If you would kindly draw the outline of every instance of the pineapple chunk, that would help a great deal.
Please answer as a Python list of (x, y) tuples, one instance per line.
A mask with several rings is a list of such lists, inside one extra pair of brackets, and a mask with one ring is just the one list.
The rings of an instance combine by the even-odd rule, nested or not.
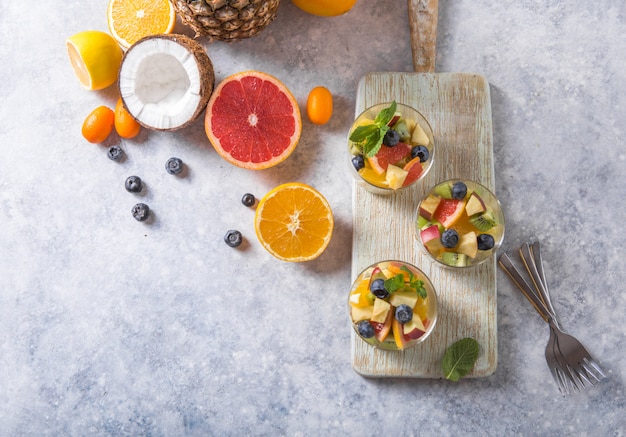
[(408, 174), (408, 171), (394, 165), (390, 164), (387, 166), (386, 181), (389, 187), (393, 189), (397, 189), (402, 186)]
[(420, 145), (427, 146), (429, 143), (429, 139), (427, 135), (422, 128), (419, 123), (416, 123), (415, 127), (412, 133), (411, 140), (411, 144), (414, 145)]
[(353, 321), (356, 322), (363, 320), (369, 320), (372, 316), (374, 306), (363, 307), (359, 307), (351, 306), (351, 316)]

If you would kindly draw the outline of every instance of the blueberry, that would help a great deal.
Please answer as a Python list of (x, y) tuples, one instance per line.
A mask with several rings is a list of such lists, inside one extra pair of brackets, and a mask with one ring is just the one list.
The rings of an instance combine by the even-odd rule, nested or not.
[(364, 168), (365, 164), (364, 158), (363, 155), (357, 155), (352, 158), (352, 163), (356, 170), (358, 171), (363, 168)]
[(242, 204), (245, 206), (250, 207), (254, 205), (256, 201), (256, 199), (254, 195), (250, 193), (245, 193), (247, 194), (244, 194), (241, 200)]
[(464, 182), (460, 181), (456, 181), (453, 185), (451, 190), (453, 199), (462, 200), (464, 199), (467, 193), (467, 186)]
[(170, 158), (169, 158), (165, 165), (165, 168), (168, 173), (172, 175), (176, 175), (181, 173), (183, 169), (183, 163), (181, 159), (174, 157)]
[(405, 304), (401, 304), (396, 308), (395, 313), (395, 317), (398, 322), (402, 324), (406, 323), (412, 320), (413, 314), (412, 308)]
[(115, 145), (108, 148), (107, 154), (108, 158), (115, 161), (119, 161), (123, 158), (124, 154), (123, 150), (118, 146)]
[(224, 237), (225, 243), (231, 247), (237, 247), (242, 244), (243, 238), (241, 232), (240, 232), (236, 230), (229, 230)]
[(452, 248), (456, 247), (459, 241), (459, 236), (456, 230), (452, 229), (448, 229), (443, 232), (440, 237), (442, 245), (446, 248)]
[(383, 279), (376, 279), (371, 283), (370, 287), (370, 291), (377, 297), (381, 299), (386, 299), (389, 295), (389, 293), (385, 287)]
[(495, 245), (495, 242), (494, 237), (488, 234), (481, 234), (477, 236), (477, 242), (479, 251), (480, 250), (488, 250), (492, 249)]
[(141, 192), (143, 187), (141, 178), (137, 176), (131, 176), (126, 179), (125, 183), (125, 187), (128, 192), (137, 193)]
[(419, 146), (414, 146), (411, 150), (411, 156), (412, 160), (414, 158), (419, 157), (420, 162), (424, 162), (428, 160), (429, 158), (429, 152), (428, 148), (422, 145), (417, 145)]
[(398, 132), (393, 129), (389, 129), (385, 134), (384, 138), (383, 139), (383, 145), (390, 147), (394, 147), (398, 144), (400, 140), (400, 136)]
[(146, 204), (142, 203), (137, 203), (132, 209), (131, 211), (134, 218), (139, 221), (144, 221), (148, 218), (150, 211), (149, 207)]
[(357, 323), (357, 329), (360, 335), (364, 338), (371, 338), (375, 335), (375, 331), (374, 328), (368, 320), (362, 320)]

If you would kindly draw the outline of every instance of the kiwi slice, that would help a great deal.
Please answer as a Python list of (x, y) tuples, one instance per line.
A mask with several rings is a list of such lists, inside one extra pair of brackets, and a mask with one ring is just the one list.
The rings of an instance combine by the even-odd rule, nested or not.
[(408, 126), (405, 120), (406, 119), (401, 118), (400, 119), (393, 127), (393, 128), (399, 135), (400, 141), (404, 143), (408, 143), (410, 140), (411, 136), (411, 132), (409, 131)]
[(431, 224), (432, 223), (425, 218), (420, 215), (418, 215), (417, 224), (418, 229), (422, 230), (425, 227)]
[(451, 199), (452, 197), (452, 187), (450, 184), (446, 183), (438, 186), (434, 189), (435, 193), (442, 197), (443, 198), (447, 199)]
[(470, 223), (477, 229), (482, 232), (487, 231), (495, 226), (497, 223), (496, 219), (493, 216), (491, 212), (485, 210), (485, 212), (471, 216), (469, 219)]
[(459, 267), (463, 267), (468, 265), (469, 259), (467, 255), (459, 253), (451, 252), (443, 252), (441, 256), (442, 262), (447, 265)]

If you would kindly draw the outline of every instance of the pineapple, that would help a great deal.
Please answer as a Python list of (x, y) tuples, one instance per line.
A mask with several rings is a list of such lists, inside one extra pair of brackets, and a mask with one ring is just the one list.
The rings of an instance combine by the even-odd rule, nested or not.
[(170, 0), (183, 23), (191, 27), (196, 32), (196, 36), (205, 36), (211, 41), (218, 40), (232, 42), (251, 37), (266, 27), (275, 17), (280, 0)]

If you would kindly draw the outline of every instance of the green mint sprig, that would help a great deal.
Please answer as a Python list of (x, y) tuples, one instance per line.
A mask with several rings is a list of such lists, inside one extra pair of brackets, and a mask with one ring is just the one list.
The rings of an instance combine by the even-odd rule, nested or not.
[(480, 348), (478, 342), (472, 338), (463, 338), (450, 346), (446, 351), (443, 358), (442, 367), (446, 379), (456, 382), (472, 370), (478, 358)]
[(423, 281), (415, 277), (412, 271), (405, 266), (401, 266), (401, 270), (407, 272), (409, 276), (409, 284), (412, 288), (416, 290), (419, 296), (423, 299), (427, 298), (427, 293)]
[(357, 144), (361, 149), (366, 157), (374, 157), (382, 145), (383, 139), (389, 128), (388, 124), (392, 119), (396, 111), (397, 104), (394, 100), (389, 107), (385, 108), (379, 112), (375, 119), (373, 124), (361, 126), (357, 127), (352, 133), (349, 138), (349, 140)]

